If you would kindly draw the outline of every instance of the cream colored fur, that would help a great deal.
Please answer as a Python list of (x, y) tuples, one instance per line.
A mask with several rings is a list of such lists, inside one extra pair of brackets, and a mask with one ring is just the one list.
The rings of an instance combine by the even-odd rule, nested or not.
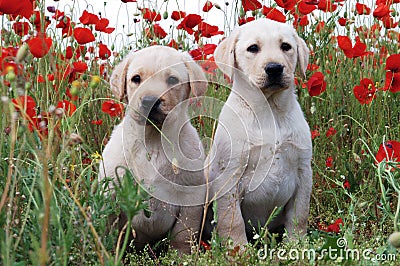
[[(211, 195), (210, 199), (216, 199), (218, 219), (217, 230), (220, 236), (232, 238), (234, 244), (244, 244), (248, 242), (248, 237), (259, 225), (264, 226), (275, 207), (283, 207), (282, 212), (267, 226), (272, 230), (283, 224), (291, 237), (306, 232), (312, 181), (311, 159), (312, 155), (312, 147), (310, 131), (295, 94), (294, 75), (297, 64), (302, 75), (304, 75), (308, 62), (309, 51), (305, 43), (291, 26), (266, 19), (259, 19), (239, 27), (220, 43), (214, 54), (218, 67), (233, 80), (232, 90), (220, 114), (218, 127), (215, 134), (214, 143), (205, 165), (206, 176), (210, 180)], [(284, 66), (280, 86), (269, 86), (269, 79), (264, 68), (270, 63), (276, 63)], [(259, 51), (255, 53), (247, 51), (251, 45), (257, 45)]]
[[(151, 215), (149, 217), (142, 211), (132, 219), (132, 227), (136, 234), (134, 242), (139, 249), (147, 243), (161, 240), (169, 234), (172, 238), (171, 245), (181, 251), (190, 252), (190, 241), (194, 241), (198, 235), (202, 211), (202, 206), (189, 206), (191, 202), (184, 202), (188, 195), (184, 188), (174, 185), (191, 186), (204, 184), (204, 178), (202, 168), (205, 157), (199, 136), (189, 121), (187, 111), (187, 103), (180, 106), (177, 114), (174, 108), (188, 98), (191, 93), (197, 96), (204, 94), (207, 87), (206, 79), (202, 70), (189, 56), (168, 47), (154, 46), (135, 52), (131, 52), (114, 70), (110, 82), (114, 95), (121, 99), (129, 99), (125, 115), (121, 123), (115, 127), (102, 155), (103, 160), (100, 166), (99, 180), (109, 177), (117, 181), (115, 170), (117, 166), (124, 166), (131, 170), (138, 180), (143, 181), (148, 188), (153, 192), (153, 196), (149, 201)], [(172, 144), (181, 154), (176, 155), (166, 153), (165, 141), (160, 133), (154, 126), (147, 124), (139, 112), (142, 98), (149, 95), (156, 96), (162, 100), (161, 109), (167, 116), (169, 127), (166, 134), (172, 138), (177, 138)], [(191, 161), (197, 168), (193, 170), (180, 166), (185, 166), (184, 158)], [(171, 75), (180, 81), (175, 87), (168, 84), (168, 79)], [(135, 75), (140, 75), (141, 81), (139, 85), (132, 80)], [(118, 169), (121, 177), (124, 173), (124, 169)], [(113, 194), (113, 183), (109, 183), (112, 190), (108, 193)]]

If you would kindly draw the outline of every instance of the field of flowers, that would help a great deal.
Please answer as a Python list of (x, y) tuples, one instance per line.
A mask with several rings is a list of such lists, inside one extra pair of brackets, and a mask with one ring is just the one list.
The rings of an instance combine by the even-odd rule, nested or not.
[[(89, 1), (55, 1), (56, 5), (50, 5), (44, 0), (0, 0), (1, 38), (0, 67), (1, 124), (0, 139), (0, 265), (106, 265), (131, 264), (168, 265), (287, 264), (291, 263), (327, 265), (341, 263), (348, 265), (387, 264), (398, 265), (400, 257), (396, 250), (400, 245), (400, 234), (392, 234), (400, 229), (400, 0), (357, 1), (343, 0), (284, 0), (202, 1), (198, 13), (188, 13), (184, 7), (190, 1), (170, 1), (123, 0), (104, 1), (104, 10), (95, 10)], [(260, 236), (241, 253), (237, 247), (221, 246), (217, 235), (209, 242), (202, 242), (192, 255), (180, 255), (174, 250), (158, 252), (149, 247), (140, 254), (121, 244), (120, 232), (107, 232), (107, 216), (141, 202), (143, 196), (124, 190), (115, 202), (104, 196), (97, 181), (98, 161), (114, 125), (123, 117), (125, 104), (113, 98), (108, 83), (112, 68), (126, 53), (156, 44), (167, 45), (187, 52), (200, 63), (211, 80), (222, 78), (214, 62), (213, 53), (219, 41), (239, 25), (264, 17), (293, 25), (311, 50), (306, 79), (296, 78), (298, 97), (312, 132), (314, 182), (308, 233), (305, 238), (290, 242), (277, 242), (274, 235)], [(102, 15), (109, 5), (120, 5), (121, 12), (111, 16), (127, 16), (128, 25), (111, 26), (108, 18)], [(192, 120), (203, 137), (211, 137), (213, 120), (199, 117)], [(211, 83), (206, 95), (224, 100), (230, 91)], [(316, 255), (298, 262), (300, 252), (306, 250), (316, 251)], [(224, 25), (215, 25), (214, 17), (224, 17)], [(346, 250), (359, 252), (359, 257), (344, 255)], [(287, 256), (277, 256), (276, 250), (283, 250)], [(323, 251), (335, 249), (331, 255)]]

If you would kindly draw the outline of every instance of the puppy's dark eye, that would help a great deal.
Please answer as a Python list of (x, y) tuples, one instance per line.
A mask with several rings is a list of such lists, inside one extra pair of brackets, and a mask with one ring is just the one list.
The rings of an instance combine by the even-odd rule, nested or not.
[(289, 44), (284, 42), (284, 43), (281, 44), (281, 50), (286, 51), (288, 51), (293, 47)]
[(136, 75), (132, 77), (131, 81), (137, 84), (139, 84), (141, 82), (141, 78), (140, 75)]
[(247, 48), (247, 51), (251, 53), (256, 53), (260, 51), (258, 50), (260, 50), (258, 45), (254, 44), (250, 46)]
[(175, 85), (179, 82), (178, 78), (174, 77), (175, 76), (170, 76), (169, 78), (168, 76), (167, 83), (170, 85)]

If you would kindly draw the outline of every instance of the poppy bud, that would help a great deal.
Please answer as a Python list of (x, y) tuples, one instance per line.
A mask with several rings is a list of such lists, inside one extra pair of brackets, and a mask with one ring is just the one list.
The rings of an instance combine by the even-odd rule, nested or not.
[(73, 96), (77, 96), (82, 85), (78, 80), (76, 80), (72, 82), (72, 84), (70, 92)]
[(14, 71), (14, 68), (12, 67), (8, 67), (8, 68), (6, 76), (6, 80), (10, 82), (14, 81), (16, 79), (16, 75)]
[(99, 84), (101, 80), (99, 76), (95, 75), (94, 77), (93, 75), (91, 81), (89, 85), (90, 88), (94, 88), (98, 87)]
[(24, 88), (25, 86), (25, 90), (26, 90), (30, 89), (32, 85), (31, 82), (28, 81), (26, 82)]
[(243, 18), (245, 16), (245, 12), (243, 8), (240, 8), (240, 10), (239, 17)]
[(396, 248), (400, 248), (400, 232), (396, 232), (392, 233), (389, 237), (388, 240), (391, 245)]
[(168, 13), (166, 10), (163, 14), (163, 18), (166, 19), (168, 18)]
[(72, 86), (70, 90), (71, 95), (74, 96), (78, 96), (79, 92), (79, 88), (78, 88), (74, 86)]
[(23, 43), (25, 44), (22, 44), (20, 48), (18, 50), (16, 56), (16, 60), (17, 62), (21, 62), (25, 59), (27, 54), (28, 54), (29, 47), (27, 43)]

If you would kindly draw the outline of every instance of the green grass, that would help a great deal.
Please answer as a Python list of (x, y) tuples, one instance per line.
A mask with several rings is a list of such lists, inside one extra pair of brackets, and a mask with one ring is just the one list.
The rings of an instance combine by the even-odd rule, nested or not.
[[(128, 210), (133, 201), (137, 203), (131, 211), (133, 216), (146, 197), (137, 187), (121, 190), (116, 201), (105, 195), (97, 179), (98, 159), (114, 127), (122, 117), (112, 117), (101, 111), (102, 103), (111, 97), (108, 79), (114, 65), (131, 49), (146, 47), (153, 43), (168, 44), (172, 37), (186, 52), (211, 41), (202, 37), (198, 43), (183, 30), (170, 30), (164, 39), (146, 37), (143, 30), (155, 24), (144, 21), (139, 10), (135, 11), (140, 22), (123, 29), (141, 41), (135, 41), (122, 34), (108, 46), (120, 54), (113, 60), (98, 61), (95, 54), (88, 54), (88, 70), (72, 79), (56, 77), (70, 64), (78, 59), (67, 60), (60, 58), (67, 46), (79, 47), (73, 38), (62, 39), (53, 19), (46, 33), (54, 39), (49, 54), (39, 59), (27, 54), (14, 78), (3, 67), (0, 79), (1, 112), (0, 155), (0, 265), (116, 265), (120, 260), (129, 265), (268, 265), (272, 264), (323, 265), (372, 265), (384, 262), (361, 259), (340, 260), (318, 255), (322, 249), (338, 249), (338, 238), (346, 239), (348, 249), (360, 251), (371, 250), (370, 257), (387, 258), (384, 264), (397, 265), (396, 261), (389, 261), (392, 254), (398, 256), (396, 249), (388, 243), (389, 234), (399, 230), (400, 172), (395, 163), (375, 163), (375, 157), (380, 145), (387, 140), (400, 140), (400, 93), (379, 90), (371, 104), (361, 105), (353, 94), (354, 86), (359, 85), (362, 78), (369, 78), (381, 89), (385, 83), (385, 63), (388, 55), (399, 53), (398, 38), (393, 32), (383, 28), (370, 39), (358, 34), (353, 23), (345, 27), (338, 26), (337, 20), (345, 12), (347, 17), (367, 29), (374, 24), (383, 24), (371, 15), (360, 16), (354, 10), (355, 1), (347, 1), (344, 6), (329, 14), (316, 12), (309, 16), (310, 25), (297, 30), (311, 49), (310, 63), (319, 66), (317, 70), (308, 70), (306, 80), (299, 79), (298, 98), (311, 129), (321, 134), (313, 140), (313, 176), (314, 182), (309, 220), (309, 234), (296, 242), (279, 242), (266, 232), (267, 237), (262, 236), (240, 253), (231, 245), (221, 245), (221, 239), (214, 235), (209, 251), (197, 251), (190, 255), (181, 255), (173, 250), (158, 253), (149, 247), (140, 254), (131, 251), (130, 243), (119, 249), (125, 239), (119, 238), (120, 231), (107, 229), (107, 216)], [(36, 102), (35, 112), (47, 117), (48, 134), (29, 128), (29, 121), (24, 111), (16, 112), (11, 100), (21, 95), (30, 95)], [(358, 36), (372, 54), (361, 58), (347, 58), (332, 36), (349, 35), (355, 43), (354, 37)], [(240, 2), (234, 1), (232, 10), (224, 6), (210, 10), (218, 15), (225, 11), (225, 25), (221, 27), (227, 36), (242, 11)], [(24, 40), (13, 31), (4, 14), (1, 19), (3, 26), (1, 45), (3, 50), (8, 47), (20, 47)], [(323, 72), (327, 85), (326, 92), (312, 98), (304, 85), (315, 71)], [(201, 117), (192, 120), (202, 138), (211, 138), (215, 125), (213, 118)], [(290, 258), (278, 259), (277, 250), (289, 252), (316, 251), (318, 257), (299, 261)], [(78, 109), (70, 117), (53, 108), (64, 99), (74, 103)], [(207, 96), (223, 100), (228, 96), (229, 89), (210, 84)], [(339, 217), (344, 221), (339, 233), (329, 233), (322, 229), (335, 222)], [(71, 100), (66, 94), (74, 79), (79, 81), (76, 100)], [(74, 7), (65, 13), (77, 22), (83, 10)], [(108, 39), (106, 34), (97, 32), (95, 42), (86, 45), (86, 49)], [(399, 4), (395, 4), (393, 18), (399, 20)], [(331, 126), (338, 132), (329, 138), (325, 134)], [(259, 11), (247, 12), (247, 16), (264, 17)], [(212, 17), (200, 12), (207, 23), (213, 24)], [(170, 1), (165, 1), (158, 11), (163, 14)], [(333, 159), (332, 167), (326, 167), (326, 160), (330, 155)], [(219, 75), (209, 77), (220, 84), (223, 76)], [(91, 81), (95, 75), (102, 80), (94, 86)], [(326, 21), (321, 31), (317, 29), (318, 21)], [(17, 60), (10, 56), (2, 59), (2, 63)], [(55, 81), (48, 81), (47, 74), (56, 74)], [(276, 250), (263, 259), (265, 249)], [(100, 63), (107, 64), (104, 76), (100, 69)], [(152, 8), (147, 1), (141, 1), (138, 5)], [(38, 6), (42, 13), (46, 6), (42, 1)], [(36, 82), (39, 75), (45, 77), (45, 82)], [(101, 125), (92, 124), (93, 120), (103, 120)], [(264, 1), (267, 6), (275, 6), (274, 2)], [(165, 21), (175, 26), (180, 22)], [(342, 186), (347, 179), (349, 188)], [(291, 21), (294, 16), (286, 14)], [(126, 12), (131, 17), (132, 11)], [(31, 34), (36, 34), (32, 27)]]

